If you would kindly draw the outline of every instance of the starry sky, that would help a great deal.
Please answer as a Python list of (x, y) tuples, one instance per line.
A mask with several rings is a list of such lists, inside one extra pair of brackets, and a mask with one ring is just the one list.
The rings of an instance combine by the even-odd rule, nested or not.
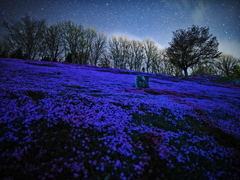
[[(109, 36), (116, 35), (127, 36), (132, 39), (142, 40), (148, 38), (154, 40), (160, 47), (165, 48), (169, 46), (169, 43), (172, 39), (172, 32), (178, 29), (186, 29), (194, 24), (200, 26), (206, 26), (210, 28), (210, 33), (217, 37), (220, 44), (218, 49), (224, 53), (230, 54), (240, 59), (240, 0), (40, 0), (0, 0), (0, 21), (19, 20), (26, 15), (28, 15), (36, 19), (45, 19), (50, 24), (57, 23), (66, 20), (71, 20), (86, 27), (91, 26), (105, 33)], [(0, 33), (1, 37), (5, 32), (1, 26)]]

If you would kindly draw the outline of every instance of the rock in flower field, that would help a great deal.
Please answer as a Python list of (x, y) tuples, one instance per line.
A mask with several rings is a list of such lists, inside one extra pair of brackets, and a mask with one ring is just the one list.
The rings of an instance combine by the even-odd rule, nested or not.
[[(124, 70), (70, 64), (45, 62), (29, 60), (7, 59), (0, 59), (0, 179), (126, 179), (240, 179), (240, 119), (240, 86), (230, 83), (219, 83), (214, 81), (218, 76), (203, 76), (193, 77), (187, 80), (181, 78)], [(133, 86), (136, 75), (144, 75), (149, 77), (149, 88), (137, 88)]]

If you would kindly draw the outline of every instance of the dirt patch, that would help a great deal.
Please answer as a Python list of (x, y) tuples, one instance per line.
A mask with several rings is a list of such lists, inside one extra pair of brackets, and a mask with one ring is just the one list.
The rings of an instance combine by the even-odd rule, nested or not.
[(210, 97), (202, 95), (188, 93), (182, 92), (171, 91), (159, 89), (145, 88), (132, 88), (130, 89), (125, 89), (124, 92), (127, 92), (134, 93), (148, 95), (146, 94), (157, 95), (165, 95), (172, 96), (180, 98), (187, 98), (204, 99), (211, 99)]

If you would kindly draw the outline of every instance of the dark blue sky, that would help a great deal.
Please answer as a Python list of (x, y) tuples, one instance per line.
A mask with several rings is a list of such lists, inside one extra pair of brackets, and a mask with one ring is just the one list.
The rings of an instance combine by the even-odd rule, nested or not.
[(0, 21), (18, 20), (23, 16), (28, 15), (34, 18), (40, 19), (44, 18), (50, 24), (70, 19), (77, 23), (87, 26), (92, 26), (104, 32), (108, 35), (122, 35), (137, 39), (151, 38), (162, 47), (167, 47), (172, 38), (172, 31), (182, 28), (186, 29), (194, 24), (201, 26), (208, 26), (212, 34), (217, 37), (220, 44), (219, 50), (225, 53), (228, 53), (240, 58), (240, 0), (201, 0), (197, 1), (191, 0), (40, 0), (0, 0)]

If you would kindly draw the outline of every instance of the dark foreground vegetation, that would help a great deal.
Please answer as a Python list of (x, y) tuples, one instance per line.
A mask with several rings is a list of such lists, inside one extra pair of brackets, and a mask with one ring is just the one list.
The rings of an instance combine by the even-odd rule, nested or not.
[[(186, 80), (181, 77), (176, 77), (133, 71), (63, 63), (13, 59), (6, 58), (0, 60), (0, 178), (11, 179), (136, 179), (227, 179), (236, 180), (240, 178), (240, 128), (240, 87), (236, 84), (237, 78), (224, 78), (212, 75), (202, 76), (193, 76)], [(136, 75), (144, 75), (149, 77), (149, 88), (142, 89), (133, 87)]]

